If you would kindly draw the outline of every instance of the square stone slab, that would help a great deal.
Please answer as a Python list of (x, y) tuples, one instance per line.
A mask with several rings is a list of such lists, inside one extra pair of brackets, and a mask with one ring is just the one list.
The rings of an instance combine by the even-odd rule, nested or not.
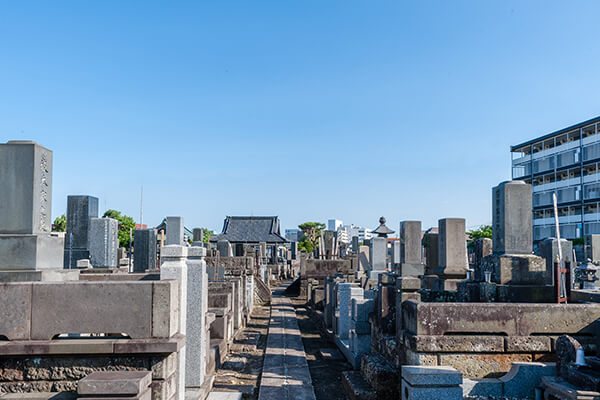
[(453, 386), (462, 384), (462, 374), (452, 367), (446, 366), (402, 366), (402, 377), (406, 382), (412, 386)]
[(109, 371), (105, 372), (94, 372), (79, 381), (78, 386), (78, 393), (88, 395), (137, 395), (143, 392), (148, 388), (152, 381), (152, 375), (151, 371)]

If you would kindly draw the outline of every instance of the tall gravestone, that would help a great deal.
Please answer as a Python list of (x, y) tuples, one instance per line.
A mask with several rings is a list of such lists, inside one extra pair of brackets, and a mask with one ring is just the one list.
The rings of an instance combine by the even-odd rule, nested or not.
[(201, 247), (203, 247), (204, 237), (202, 228), (194, 228), (193, 231), (193, 241), (192, 246)]
[(439, 254), (439, 234), (435, 232), (429, 232), (425, 234), (423, 239), (424, 243), (424, 249), (426, 262), (425, 267), (425, 275), (433, 275), (438, 268)]
[(179, 216), (167, 216), (166, 219), (166, 240), (165, 245), (184, 245), (184, 227), (183, 218)]
[[(546, 238), (539, 243), (540, 256), (545, 259), (547, 271), (554, 271), (554, 264), (559, 254), (558, 248), (559, 246), (559, 240), (556, 238)], [(571, 241), (562, 238), (560, 241), (561, 250), (564, 259), (572, 260), (573, 258), (572, 254), (573, 250), (573, 246)], [(552, 276), (546, 276), (546, 284), (552, 284)], [(572, 262), (570, 267), (573, 267)]]
[(298, 247), (298, 243), (295, 241), (293, 241), (290, 243), (291, 257), (292, 260), (296, 260), (297, 258)]
[(235, 251), (234, 250), (234, 255), (237, 257), (241, 257), (245, 256), (245, 247), (243, 243), (236, 243), (234, 247)]
[(53, 156), (51, 151), (32, 141), (11, 141), (0, 145), (0, 280), (54, 280), (77, 279), (76, 271), (66, 271), (62, 274), (56, 273), (58, 269), (63, 271), (64, 255), (64, 236), (51, 232), (52, 178), (52, 166)]
[(221, 257), (229, 257), (233, 256), (233, 253), (231, 243), (227, 240), (219, 240), (217, 243), (217, 250), (218, 250)]
[[(584, 241), (584, 250), (585, 260), (589, 259), (593, 262), (597, 262), (600, 261), (600, 235), (595, 234), (585, 236)], [(580, 261), (586, 261), (584, 260), (577, 260)]]
[(522, 181), (507, 181), (500, 184), (492, 189), (493, 213), (493, 252), (496, 254), (532, 254), (533, 233), (532, 222), (532, 191), (531, 186)]
[(76, 268), (77, 261), (83, 259), (90, 259), (89, 244), (89, 237), (90, 219), (98, 217), (98, 198), (86, 195), (68, 195), (67, 200), (66, 229), (64, 261), (64, 267), (68, 269)]
[(117, 255), (118, 243), (118, 221), (111, 218), (91, 218), (90, 223), (89, 235), (90, 243), (90, 260), (93, 267), (98, 268), (116, 268), (118, 265)]
[(355, 254), (357, 254), (359, 250), (359, 238), (358, 236), (354, 236), (353, 235), (351, 244), (352, 252)]
[(134, 257), (133, 272), (141, 273), (147, 270), (152, 270), (156, 269), (157, 255), (156, 246), (157, 248), (157, 233), (156, 229), (136, 229), (134, 232)]
[(438, 229), (439, 233), (438, 240), (438, 268), (433, 272), (440, 277), (438, 290), (446, 290), (455, 291), (457, 283), (461, 280), (466, 278), (468, 263), (466, 241), (466, 222), (464, 218), (445, 218), (438, 221)]
[(400, 226), (400, 267), (398, 272), (403, 276), (424, 276), (425, 268), (422, 262), (422, 256), (421, 221), (401, 221)]
[(378, 275), (386, 271), (387, 265), (387, 237), (375, 237), (371, 239), (369, 251), (369, 258), (371, 266), (371, 270), (369, 273), (369, 279), (374, 281), (378, 281)]

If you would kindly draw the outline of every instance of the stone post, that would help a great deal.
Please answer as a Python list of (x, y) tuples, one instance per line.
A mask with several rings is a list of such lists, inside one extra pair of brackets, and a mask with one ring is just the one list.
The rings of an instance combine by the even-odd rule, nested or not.
[[(160, 276), (161, 280), (175, 280), (179, 281), (179, 332), (185, 335), (187, 328), (187, 263), (188, 248), (180, 245), (167, 245), (162, 247), (161, 252), (161, 267)], [(179, 361), (177, 389), (177, 400), (185, 400), (186, 355), (186, 346), (184, 345), (179, 352)]]
[(421, 221), (401, 221), (400, 226), (400, 267), (398, 272), (402, 276), (423, 276), (425, 273), (425, 268), (422, 261), (422, 254)]
[(206, 263), (204, 259), (206, 255), (206, 249), (202, 247), (194, 246), (188, 248), (187, 269), (187, 292), (188, 300), (187, 304), (186, 367), (186, 372), (185, 387), (200, 387), (204, 383), (207, 358), (207, 337), (206, 316), (208, 308), (208, 277), (206, 271)]

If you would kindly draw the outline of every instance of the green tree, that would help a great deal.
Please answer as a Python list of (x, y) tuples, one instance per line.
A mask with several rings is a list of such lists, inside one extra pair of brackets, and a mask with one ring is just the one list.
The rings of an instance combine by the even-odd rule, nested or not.
[(202, 228), (203, 232), (203, 243), (208, 243), (210, 239), (210, 238), (214, 236), (214, 231), (210, 230), (207, 228)]
[(67, 215), (63, 214), (61, 216), (56, 218), (53, 223), (52, 226), (52, 231), (55, 232), (66, 232), (66, 216)]
[(132, 217), (127, 216), (116, 210), (108, 209), (103, 215), (103, 217), (111, 218), (116, 219), (119, 223), (119, 230), (118, 234), (119, 242), (119, 246), (122, 247), (128, 248), (130, 244), (130, 229), (135, 230), (135, 222)]
[(302, 241), (301, 240), (298, 244), (298, 248), (301, 250), (305, 250), (307, 254), (308, 254), (312, 253), (314, 249), (313, 245), (310, 241), (306, 240)]
[(321, 233), (325, 228), (325, 224), (317, 222), (306, 222), (298, 226), (304, 233), (301, 240), (299, 244), (299, 248), (304, 249), (310, 254), (316, 246)]
[(467, 231), (467, 233), (470, 239), (474, 241), (475, 240), (482, 238), (492, 238), (492, 226), (490, 225), (481, 225), (479, 228)]

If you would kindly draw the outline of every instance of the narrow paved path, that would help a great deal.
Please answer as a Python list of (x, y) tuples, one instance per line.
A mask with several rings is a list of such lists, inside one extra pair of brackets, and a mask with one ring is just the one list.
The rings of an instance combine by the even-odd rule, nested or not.
[(299, 328), (295, 312), (290, 299), (282, 295), (283, 288), (281, 287), (274, 291), (272, 298), (272, 307), (266, 347), (263, 364), (263, 369), (259, 391), (259, 400), (315, 400), (315, 395)]

